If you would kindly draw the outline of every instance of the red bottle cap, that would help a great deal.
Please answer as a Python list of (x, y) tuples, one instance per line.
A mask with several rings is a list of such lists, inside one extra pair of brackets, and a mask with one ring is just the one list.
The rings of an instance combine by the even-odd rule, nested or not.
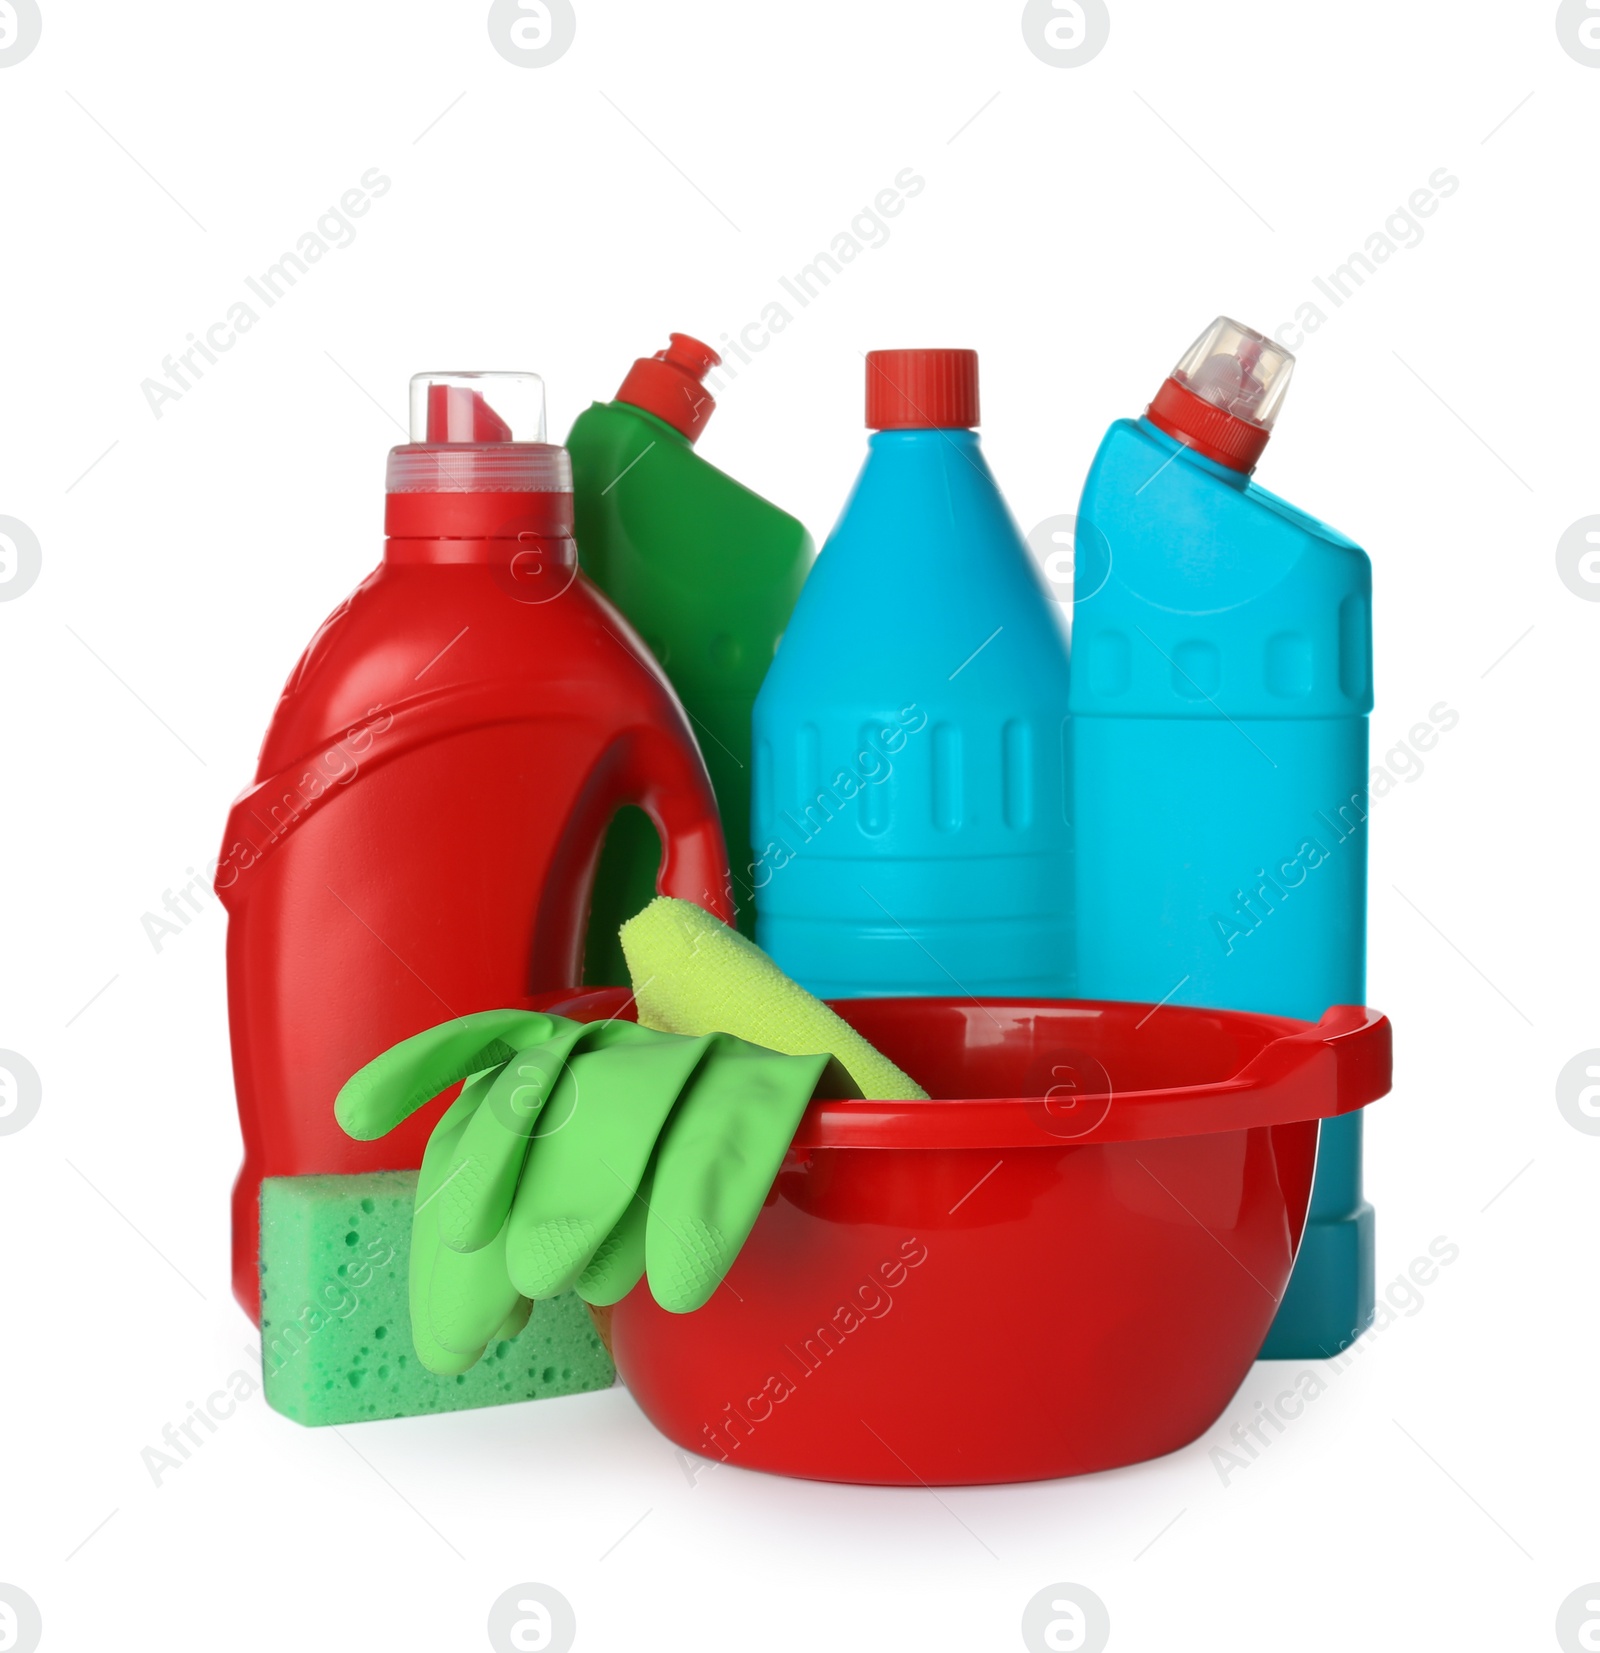
[(668, 349), (635, 361), (614, 399), (640, 408), (663, 420), (693, 443), (703, 430), (716, 406), (714, 399), (701, 383), (705, 374), (722, 361), (717, 352), (689, 335), (673, 332)]
[(873, 350), (866, 357), (866, 426), (873, 430), (928, 428), (975, 428), (980, 422), (977, 352), (969, 349)]
[(1294, 356), (1263, 335), (1226, 317), (1219, 317), (1196, 341), (1158, 391), (1145, 414), (1158, 428), (1211, 460), (1243, 473), (1253, 470), (1271, 435), (1294, 367)]
[(570, 533), (573, 511), (570, 457), (564, 448), (546, 442), (543, 381), (534, 373), (463, 371), (415, 374), (410, 385), (411, 440), (390, 450), (386, 479), (386, 532), (391, 540), (514, 540), (525, 534), (559, 537)]

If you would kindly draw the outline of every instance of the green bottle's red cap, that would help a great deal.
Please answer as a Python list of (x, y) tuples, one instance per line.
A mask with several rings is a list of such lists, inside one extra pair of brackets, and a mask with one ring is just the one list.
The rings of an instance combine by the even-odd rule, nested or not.
[(874, 431), (923, 428), (975, 428), (980, 422), (977, 351), (966, 349), (872, 350), (866, 357), (866, 426)]
[(641, 408), (669, 424), (692, 442), (697, 439), (715, 408), (715, 400), (702, 384), (705, 373), (722, 362), (717, 352), (691, 336), (673, 332), (668, 349), (635, 361), (618, 392), (615, 400)]

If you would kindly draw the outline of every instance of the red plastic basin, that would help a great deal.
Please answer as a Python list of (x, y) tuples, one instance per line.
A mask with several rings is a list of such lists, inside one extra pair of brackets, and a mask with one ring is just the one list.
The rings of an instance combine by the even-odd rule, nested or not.
[[(665, 1313), (642, 1284), (612, 1311), (614, 1359), (641, 1408), (665, 1435), (691, 1452), (765, 1471), (845, 1482), (936, 1485), (1022, 1481), (1098, 1471), (1171, 1452), (1199, 1436), (1218, 1418), (1257, 1354), (1288, 1279), (1312, 1188), (1318, 1120), (1358, 1109), (1390, 1088), (1390, 1024), (1374, 1010), (1336, 1007), (1315, 1025), (1264, 1015), (1116, 1002), (919, 999), (840, 1001), (833, 1007), (935, 1095), (925, 1102), (819, 1101), (809, 1107), (759, 1220), (721, 1290), (693, 1315)], [(548, 1008), (586, 1020), (631, 1012), (619, 989), (547, 1000)]]

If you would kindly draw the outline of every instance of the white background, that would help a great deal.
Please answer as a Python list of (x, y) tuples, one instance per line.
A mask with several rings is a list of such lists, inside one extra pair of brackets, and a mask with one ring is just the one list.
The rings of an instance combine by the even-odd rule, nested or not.
[[(278, 7), (45, 1), (42, 44), (0, 77), (0, 504), (42, 543), (38, 583), (0, 610), (6, 799), (0, 1037), (43, 1077), (38, 1117), (0, 1142), (0, 1576), (39, 1602), (47, 1648), (481, 1648), (489, 1604), (520, 1580), (547, 1581), (575, 1605), (579, 1649), (1017, 1649), (1027, 1600), (1058, 1580), (1095, 1590), (1123, 1649), (1546, 1648), (1561, 1600), (1600, 1573), (1595, 1396), (1599, 1143), (1560, 1115), (1556, 1074), (1600, 1038), (1595, 995), (1594, 686), (1600, 611), (1557, 578), (1555, 544), (1572, 523), (1597, 511), (1594, 166), (1600, 74), (1562, 51), (1551, 1), (1284, 5), (1278, 0), (1113, 0), (1110, 45), (1083, 67), (1049, 67), (1026, 48), (1018, 2), (788, 6), (579, 0), (577, 43), (548, 68), (513, 67), (490, 46), (483, 1)], [(444, 1417), (307, 1432), (252, 1401), (156, 1487), (140, 1451), (249, 1360), (255, 1338), (228, 1290), (227, 1192), (236, 1163), (219, 907), (155, 951), (140, 919), (214, 854), (284, 676), (320, 620), (379, 556), (383, 469), (412, 371), (521, 366), (547, 375), (552, 435), (677, 327), (713, 340), (741, 328), (905, 166), (927, 188), (724, 392), (701, 451), (825, 533), (861, 458), (862, 349), (967, 344), (982, 352), (985, 448), (1023, 526), (1071, 509), (1104, 425), (1141, 409), (1181, 350), (1220, 311), (1272, 330), (1442, 166), (1461, 187), (1304, 345), (1261, 481), (1366, 545), (1375, 561), (1379, 756), (1444, 700), (1460, 722), (1374, 812), (1370, 996), (1396, 1023), (1397, 1086), (1368, 1119), (1380, 1291), (1442, 1234), (1461, 1254), (1256, 1461), (1224, 1478), (1210, 1450), (1300, 1368), (1259, 1365), (1211, 1436), (1162, 1461), (1078, 1481), (940, 1493), (804, 1485), (724, 1467), (692, 1478), (624, 1391)], [(393, 189), (203, 380), (156, 419), (139, 388), (373, 166)]]

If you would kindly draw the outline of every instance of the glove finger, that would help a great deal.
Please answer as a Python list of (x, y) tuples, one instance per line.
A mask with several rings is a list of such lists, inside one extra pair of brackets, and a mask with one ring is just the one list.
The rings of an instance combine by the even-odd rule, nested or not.
[(420, 1172), (412, 1225), (409, 1286), (413, 1344), (421, 1364), (438, 1375), (456, 1375), (475, 1365), (493, 1334), (514, 1313), (519, 1297), (506, 1275), (503, 1240), (466, 1256), (445, 1248), (438, 1233), (439, 1192), (447, 1183), (453, 1151), (495, 1080), (492, 1071), (474, 1078), (441, 1119), (431, 1135)]
[(456, 1375), (475, 1365), (523, 1300), (506, 1273), (503, 1240), (468, 1254), (453, 1252), (438, 1240), (436, 1228), (424, 1217), (424, 1244), (421, 1255), (413, 1248), (411, 1283), (413, 1341), (422, 1364), (439, 1375)]
[(533, 1127), (558, 1081), (576, 1043), (594, 1034), (594, 1026), (551, 1016), (552, 1030), (544, 1041), (522, 1048), (504, 1065), (460, 1137), (453, 1154), (448, 1181), (440, 1196), (439, 1231), (444, 1244), (459, 1252), (472, 1252), (490, 1243), (505, 1225)]
[(655, 1162), (653, 1157), (639, 1186), (621, 1217), (601, 1244), (576, 1282), (575, 1290), (584, 1301), (594, 1306), (610, 1306), (625, 1297), (644, 1275), (646, 1263), (646, 1232)]
[(549, 1034), (554, 1019), (532, 1012), (500, 1009), (457, 1018), (400, 1042), (357, 1071), (342, 1087), (335, 1102), (336, 1119), (347, 1134), (360, 1141), (373, 1140), (388, 1133), (418, 1109), (459, 1080), (507, 1060), (519, 1043), (533, 1043)]
[(431, 1132), (423, 1153), (414, 1202), (414, 1233), (415, 1216), (434, 1203), (441, 1187), (446, 1180), (455, 1148), (499, 1070), (493, 1067), (469, 1077), (461, 1092), (443, 1113)]
[[(583, 1300), (595, 1306), (610, 1306), (625, 1297), (644, 1275), (646, 1258), (645, 1244), (651, 1184), (657, 1159), (652, 1155), (640, 1184), (621, 1217), (602, 1243), (579, 1278), (574, 1288)], [(612, 1034), (609, 1043), (621, 1042), (622, 1035)]]
[(507, 1261), (512, 1280), (525, 1295), (542, 1298), (570, 1289), (627, 1208), (642, 1179), (662, 1127), (686, 1082), (709, 1048), (710, 1036), (694, 1039), (648, 1032), (628, 1024), (609, 1024), (619, 1031), (606, 1034), (597, 1049), (583, 1048), (566, 1069), (535, 1130), (507, 1224)]
[(749, 1235), (804, 1111), (829, 1062), (828, 1056), (786, 1056), (719, 1034), (715, 1050), (699, 1068), (662, 1136), (647, 1228), (647, 1266), (652, 1295), (669, 1312), (691, 1312), (709, 1300)]
[(531, 1316), (534, 1305), (532, 1300), (519, 1295), (517, 1301), (508, 1317), (495, 1332), (490, 1341), (496, 1343), (513, 1339), (525, 1328)]

